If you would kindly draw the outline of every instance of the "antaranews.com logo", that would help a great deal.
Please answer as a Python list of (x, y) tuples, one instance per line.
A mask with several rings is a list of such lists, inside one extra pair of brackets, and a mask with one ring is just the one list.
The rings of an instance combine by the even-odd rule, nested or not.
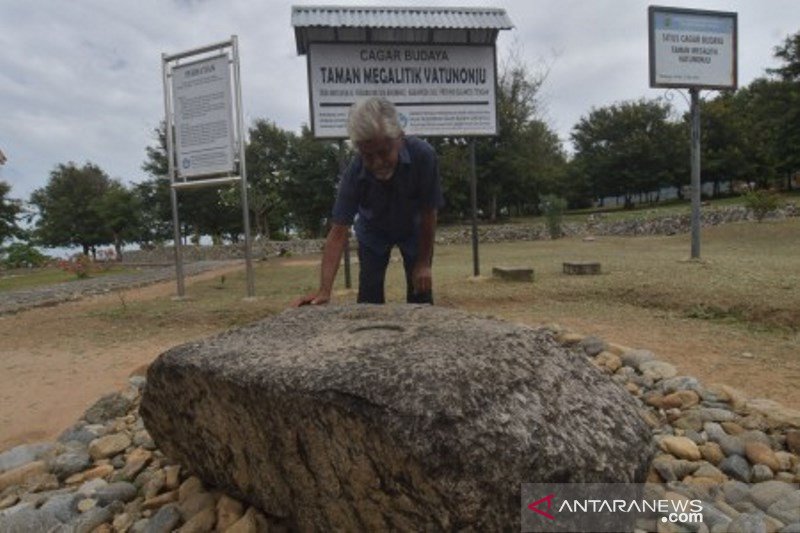
[(680, 524), (699, 524), (703, 522), (703, 502), (655, 485), (633, 484), (522, 484), (521, 530), (525, 532), (553, 532), (598, 533), (640, 530), (657, 531), (657, 522)]

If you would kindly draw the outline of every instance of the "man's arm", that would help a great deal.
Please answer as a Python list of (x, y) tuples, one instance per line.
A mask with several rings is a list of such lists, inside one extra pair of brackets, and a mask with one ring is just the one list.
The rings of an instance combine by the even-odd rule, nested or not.
[(418, 257), (414, 268), (413, 277), (414, 293), (424, 293), (430, 291), (432, 287), (432, 278), (431, 267), (435, 232), (437, 221), (437, 210), (431, 208), (423, 210), (421, 214)]
[(310, 304), (315, 305), (326, 304), (330, 299), (333, 285), (342, 255), (347, 241), (349, 237), (349, 226), (334, 223), (329, 231), (324, 248), (321, 266), (320, 287), (318, 291), (297, 300), (293, 303), (294, 307)]

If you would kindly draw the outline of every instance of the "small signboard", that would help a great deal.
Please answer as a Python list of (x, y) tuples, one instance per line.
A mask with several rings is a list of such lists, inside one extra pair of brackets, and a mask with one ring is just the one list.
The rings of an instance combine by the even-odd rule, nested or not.
[(648, 8), (649, 22), (650, 87), (678, 88), (733, 89), (737, 87), (737, 13), (654, 6)]
[(172, 94), (175, 125), (175, 143), (178, 178), (188, 178), (234, 172), (234, 142), (229, 59), (227, 54), (174, 67), (172, 71)]
[(357, 100), (373, 96), (385, 97), (396, 105), (403, 130), (408, 134), (432, 136), (459, 136), (496, 135), (497, 129), (495, 82), (495, 52), (493, 46), (452, 45), (417, 45), (310, 43), (308, 59), (312, 129), (317, 138), (347, 138), (347, 117), (350, 106)]

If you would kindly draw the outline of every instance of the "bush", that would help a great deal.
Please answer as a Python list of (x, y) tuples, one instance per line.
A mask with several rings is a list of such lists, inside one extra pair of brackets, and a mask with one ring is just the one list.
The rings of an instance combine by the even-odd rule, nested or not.
[(13, 243), (3, 250), (0, 250), (0, 257), (2, 260), (2, 265), (6, 268), (23, 268), (40, 267), (46, 265), (51, 259), (40, 252), (31, 244), (18, 242), (19, 243)]
[(752, 211), (757, 221), (761, 222), (769, 212), (773, 211), (779, 208), (780, 204), (778, 196), (773, 192), (766, 190), (756, 190), (746, 193), (744, 197), (745, 206)]
[(547, 227), (551, 239), (555, 239), (560, 238), (563, 234), (561, 227), (564, 213), (567, 207), (567, 200), (553, 195), (544, 195), (541, 199), (539, 207), (546, 219)]
[(58, 261), (58, 266), (61, 270), (75, 274), (77, 278), (82, 279), (88, 278), (93, 273), (100, 271), (105, 271), (109, 270), (110, 266), (108, 262), (99, 262), (93, 261), (91, 257), (85, 254), (78, 253), (65, 260)]

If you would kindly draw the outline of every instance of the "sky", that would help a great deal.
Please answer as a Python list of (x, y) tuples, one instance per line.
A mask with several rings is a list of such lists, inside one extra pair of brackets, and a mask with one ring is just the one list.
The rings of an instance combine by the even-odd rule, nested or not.
[[(80, 165), (90, 161), (127, 184), (148, 178), (141, 169), (146, 146), (155, 144), (153, 130), (165, 116), (160, 54), (175, 53), (239, 36), (244, 124), (261, 117), (293, 132), (309, 121), (306, 58), (297, 55), (291, 22), (291, 6), (323, 2), (255, 0), (0, 0), (0, 148), (9, 160), (0, 169), (0, 180), (11, 183), (11, 198), (27, 199), (32, 191), (45, 185), (54, 166), (72, 161)], [(670, 96), (679, 113), (687, 107), (681, 95), (648, 87), (647, 0), (461, 0), (457, 1), (407, 0), (390, 5), (493, 7), (504, 8), (516, 28), (501, 33), (496, 46), (500, 64), (513, 48), (531, 69), (549, 69), (540, 97), (544, 119), (566, 144), (572, 127), (593, 109), (623, 101)], [(778, 64), (773, 57), (774, 48), (800, 29), (800, 0), (666, 1), (656, 5), (738, 12), (739, 37), (739, 86), (744, 86)], [(335, 0), (331, 5), (379, 5), (376, 1)]]

